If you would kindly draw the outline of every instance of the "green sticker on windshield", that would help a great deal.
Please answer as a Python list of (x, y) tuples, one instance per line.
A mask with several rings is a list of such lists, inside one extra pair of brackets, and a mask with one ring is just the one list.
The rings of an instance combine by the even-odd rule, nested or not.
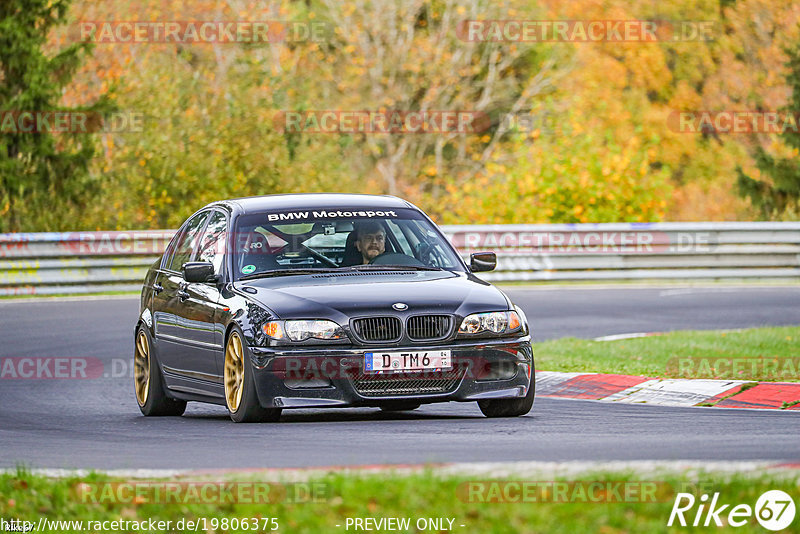
[(256, 268), (254, 265), (247, 265), (242, 268), (242, 273), (245, 274), (250, 274), (254, 272), (255, 272)]

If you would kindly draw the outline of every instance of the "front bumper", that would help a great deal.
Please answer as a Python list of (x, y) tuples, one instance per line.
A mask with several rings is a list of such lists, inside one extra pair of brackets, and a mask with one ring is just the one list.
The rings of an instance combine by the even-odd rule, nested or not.
[[(516, 398), (525, 396), (531, 383), (534, 365), (530, 336), (520, 338), (453, 341), (447, 344), (382, 347), (306, 347), (300, 348), (250, 347), (256, 386), (260, 404), (265, 407), (292, 408), (354, 406), (377, 406), (388, 402), (402, 400), (424, 403), (452, 401), (472, 401), (493, 398)], [(450, 349), (454, 368), (446, 371), (407, 372), (377, 376), (364, 373), (364, 352), (383, 351), (420, 351)]]

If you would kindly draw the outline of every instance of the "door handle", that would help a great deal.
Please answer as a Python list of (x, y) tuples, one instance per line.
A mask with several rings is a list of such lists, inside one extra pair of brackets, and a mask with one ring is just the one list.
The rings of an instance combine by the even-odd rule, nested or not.
[(184, 301), (190, 297), (189, 293), (183, 289), (180, 289), (177, 293), (177, 294), (181, 301)]
[(153, 286), (154, 293), (157, 295), (164, 289), (162, 285), (159, 283), (154, 283)]

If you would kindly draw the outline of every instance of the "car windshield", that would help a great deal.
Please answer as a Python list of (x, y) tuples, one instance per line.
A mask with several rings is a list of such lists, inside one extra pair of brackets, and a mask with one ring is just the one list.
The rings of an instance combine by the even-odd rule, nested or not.
[(236, 221), (234, 265), (235, 279), (241, 279), (306, 273), (310, 270), (376, 269), (444, 270), (463, 271), (464, 267), (458, 255), (435, 227), (418, 211), (411, 209), (371, 210), (342, 208), (338, 209), (311, 209), (254, 213), (239, 216)]

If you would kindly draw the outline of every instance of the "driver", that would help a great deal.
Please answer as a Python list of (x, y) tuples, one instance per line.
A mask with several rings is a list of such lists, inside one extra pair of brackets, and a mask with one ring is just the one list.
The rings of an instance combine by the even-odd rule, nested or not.
[(384, 229), (381, 224), (375, 221), (369, 221), (355, 225), (356, 236), (355, 247), (361, 255), (363, 260), (363, 264), (368, 264), (378, 256), (385, 252), (385, 240), (386, 234)]

